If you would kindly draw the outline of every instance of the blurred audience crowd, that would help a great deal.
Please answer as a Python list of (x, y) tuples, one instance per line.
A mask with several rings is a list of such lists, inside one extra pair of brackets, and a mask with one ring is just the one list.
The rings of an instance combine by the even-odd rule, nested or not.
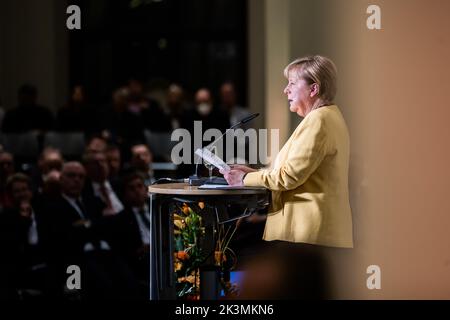
[[(26, 159), (16, 156), (13, 150), (0, 146), (0, 271), (0, 297), (23, 299), (31, 297), (52, 297), (69, 299), (110, 298), (148, 299), (148, 270), (150, 234), (149, 227), (150, 215), (147, 188), (159, 176), (153, 161), (163, 162), (171, 159), (156, 159), (146, 140), (145, 131), (167, 133), (177, 128), (193, 130), (193, 120), (202, 120), (203, 129), (217, 128), (223, 131), (249, 114), (247, 110), (238, 105), (234, 85), (224, 82), (219, 91), (220, 102), (216, 104), (210, 89), (199, 88), (190, 104), (182, 87), (176, 84), (170, 85), (162, 102), (148, 97), (140, 80), (133, 79), (112, 93), (110, 106), (98, 107), (90, 103), (83, 86), (75, 85), (66, 105), (57, 110), (56, 116), (46, 107), (38, 104), (38, 93), (35, 87), (24, 84), (18, 91), (18, 106), (5, 111), (0, 109), (0, 125), (3, 136), (35, 132), (40, 136), (50, 132), (68, 133), (77, 132), (83, 134), (85, 143), (83, 153), (67, 156), (57, 147), (40, 145), (38, 159)], [(78, 265), (82, 271), (82, 291), (68, 291), (66, 287), (68, 265)], [(173, 177), (186, 177), (186, 172), (176, 171)]]
[(215, 103), (211, 90), (207, 88), (199, 88), (191, 98), (179, 84), (171, 84), (162, 98), (156, 99), (151, 97), (153, 93), (144, 91), (144, 85), (139, 80), (131, 79), (126, 86), (120, 87), (112, 93), (110, 103), (103, 106), (94, 105), (89, 101), (83, 85), (75, 85), (66, 104), (58, 109), (55, 117), (48, 107), (38, 104), (38, 91), (33, 85), (22, 85), (18, 91), (18, 105), (5, 111), (0, 105), (0, 128), (2, 133), (22, 133), (31, 131), (46, 132), (50, 131), (65, 132), (83, 132), (87, 136), (100, 135), (104, 138), (128, 146), (132, 142), (145, 140), (143, 131), (148, 130), (152, 132), (171, 132), (175, 129), (180, 128), (191, 129), (194, 120), (202, 120), (207, 128), (217, 128), (223, 130), (236, 123), (250, 113), (246, 109), (238, 105), (236, 91), (232, 82), (223, 83), (218, 93), (219, 103)]

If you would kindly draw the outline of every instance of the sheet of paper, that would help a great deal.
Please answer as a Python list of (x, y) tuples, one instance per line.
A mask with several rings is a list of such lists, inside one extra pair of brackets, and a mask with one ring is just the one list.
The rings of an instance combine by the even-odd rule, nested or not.
[(236, 188), (229, 185), (216, 185), (210, 184), (212, 185), (205, 184), (200, 186), (197, 188), (202, 189), (215, 189), (232, 188)]
[(205, 148), (201, 149), (196, 149), (195, 153), (209, 163), (213, 165), (220, 170), (222, 169), (225, 171), (229, 171), (230, 167), (221, 159), (209, 150)]

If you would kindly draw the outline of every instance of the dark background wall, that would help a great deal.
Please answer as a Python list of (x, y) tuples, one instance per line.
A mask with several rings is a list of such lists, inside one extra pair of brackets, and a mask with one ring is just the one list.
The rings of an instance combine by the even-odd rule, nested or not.
[[(145, 0), (121, 0), (115, 1), (91, 0), (67, 1), (63, 0), (21, 1), (5, 0), (0, 3), (0, 96), (6, 109), (16, 104), (16, 93), (18, 86), (25, 82), (36, 84), (40, 94), (39, 101), (54, 110), (64, 104), (69, 88), (75, 84), (84, 84), (92, 101), (99, 103), (107, 102), (113, 90), (131, 77), (135, 77), (154, 87), (163, 87), (172, 82), (178, 82), (191, 92), (205, 85), (215, 92), (224, 80), (236, 81), (241, 104), (247, 104), (247, 1), (235, 0), (219, 0), (215, 1), (199, 0), (186, 1), (176, 0), (151, 1)], [(80, 5), (82, 30), (66, 30), (66, 9), (69, 4)]]
[(44, 104), (54, 109), (64, 103), (68, 90), (68, 32), (66, 26), (66, 12), (67, 2), (63, 0), (44, 0), (40, 1), (28, 0), (19, 1), (3, 0), (0, 3), (0, 98), (4, 107), (9, 108), (15, 106), (17, 101), (16, 94), (18, 87), (24, 83), (31, 83), (36, 85), (39, 91), (39, 101)]
[(234, 0), (223, 0), (213, 1), (201, 0), (187, 1), (175, 0), (153, 1), (132, 1), (128, 0), (114, 1), (100, 0), (96, 1), (82, 0), (78, 2), (84, 14), (82, 30), (69, 33), (70, 45), (70, 84), (85, 83), (95, 100), (105, 100), (113, 89), (131, 77), (136, 77), (151, 86), (163, 86), (170, 82), (177, 82), (192, 92), (202, 86), (209, 86), (214, 92), (224, 80), (235, 80), (245, 104), (246, 93), (246, 1)]

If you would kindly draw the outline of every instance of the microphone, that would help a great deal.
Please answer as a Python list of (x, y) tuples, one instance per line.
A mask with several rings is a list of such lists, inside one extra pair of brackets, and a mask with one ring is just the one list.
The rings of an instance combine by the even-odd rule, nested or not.
[[(198, 167), (199, 163), (197, 163), (195, 169), (195, 173), (188, 178), (188, 181), (191, 186), (199, 186), (207, 182), (211, 184), (227, 184), (226, 179), (218, 177), (213, 178), (203, 177), (203, 178), (198, 176)], [(244, 124), (249, 122), (254, 119), (260, 115), (259, 113), (254, 113), (242, 119), (237, 123), (226, 130), (220, 137), (209, 144), (203, 148), (208, 149), (210, 148), (220, 140), (231, 130)]]
[[(259, 116), (259, 113), (257, 113), (250, 115), (243, 119), (237, 124), (235, 126), (240, 124), (244, 124), (250, 121)], [(232, 129), (234, 127), (233, 125)]]

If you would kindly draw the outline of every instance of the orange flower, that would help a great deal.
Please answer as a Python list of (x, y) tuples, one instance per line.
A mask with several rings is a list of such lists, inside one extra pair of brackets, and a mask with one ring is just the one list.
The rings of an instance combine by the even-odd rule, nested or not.
[(178, 261), (174, 263), (174, 270), (175, 272), (181, 270), (182, 266), (183, 266), (181, 262)]
[(182, 208), (183, 213), (186, 215), (190, 214), (189, 213), (189, 205), (188, 207), (185, 203)]
[(204, 209), (205, 205), (205, 203), (203, 202), (199, 202), (198, 205), (201, 209)]
[(178, 251), (177, 253), (177, 257), (178, 259), (183, 261), (184, 260), (190, 259), (189, 258), (189, 256), (187, 252), (183, 251)]

